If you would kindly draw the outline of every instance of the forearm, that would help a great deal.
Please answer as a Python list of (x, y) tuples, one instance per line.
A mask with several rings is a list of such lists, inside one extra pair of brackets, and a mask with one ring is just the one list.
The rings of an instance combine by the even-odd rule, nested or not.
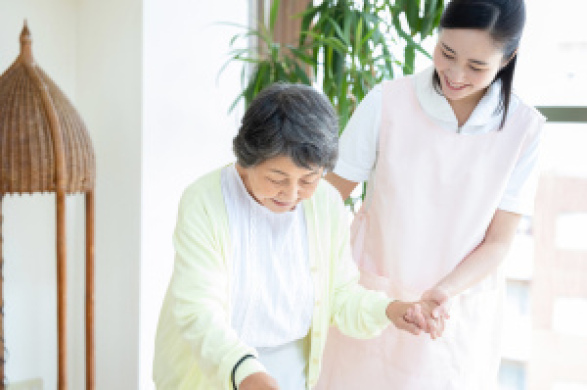
[(345, 200), (347, 199), (358, 184), (358, 183), (343, 178), (334, 173), (330, 172), (324, 178), (337, 189), (341, 195), (342, 199)]
[(444, 293), (450, 298), (455, 296), (478, 283), (497, 269), (504, 259), (515, 236), (515, 234), (521, 215), (497, 209), (494, 215), (483, 240), (469, 255), (465, 257), (457, 267), (437, 284), (433, 289), (439, 290)]
[(406, 318), (409, 323), (417, 324), (419, 328), (428, 332), (433, 339), (441, 336), (444, 330), (444, 321), (449, 318), (449, 313), (445, 304), (452, 298), (478, 283), (483, 279), (495, 271), (504, 259), (510, 244), (506, 241), (484, 241), (474, 250), (450, 273), (434, 286), (423, 294), (421, 300), (407, 311)]
[(370, 291), (354, 283), (339, 289), (335, 293), (332, 307), (331, 322), (338, 327), (343, 334), (356, 338), (371, 338), (377, 336), (385, 328), (389, 325), (390, 321), (386, 312), (391, 300), (383, 292)]
[(473, 251), (466, 257), (461, 262), (456, 268), (439, 282), (434, 288), (439, 289), (446, 293), (451, 298), (459, 294), (465, 290), (475, 285), (496, 270), (503, 261), (511, 245), (507, 242), (486, 242), (484, 241)]

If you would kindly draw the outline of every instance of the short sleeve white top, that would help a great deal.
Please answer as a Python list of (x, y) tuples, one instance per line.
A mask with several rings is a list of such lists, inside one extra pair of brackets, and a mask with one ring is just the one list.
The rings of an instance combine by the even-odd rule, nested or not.
[[(382, 87), (378, 84), (367, 94), (350, 119), (340, 139), (339, 158), (333, 173), (351, 181), (361, 182), (373, 179), (373, 173), (377, 159), (382, 107)], [(448, 131), (457, 132), (463, 136), (471, 136), (498, 130), (502, 119), (502, 113), (498, 110), (501, 90), (501, 82), (497, 81), (492, 84), (478, 104), (465, 124), (459, 129), (457, 119), (450, 105), (444, 96), (437, 92), (432, 83), (434, 68), (431, 67), (413, 76), (413, 81), (418, 101), (426, 115), (437, 125)], [(532, 214), (535, 190), (538, 180), (538, 156), (539, 138), (536, 138), (528, 145), (520, 156), (508, 182), (505, 192), (499, 205), (499, 209), (521, 214)], [(512, 94), (508, 114), (508, 118), (513, 114), (520, 103), (520, 99), (516, 94)], [(370, 198), (368, 193), (365, 206), (369, 206)]]

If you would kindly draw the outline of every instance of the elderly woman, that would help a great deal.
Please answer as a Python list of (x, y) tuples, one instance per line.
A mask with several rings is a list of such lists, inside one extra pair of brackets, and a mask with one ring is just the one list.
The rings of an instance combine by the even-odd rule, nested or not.
[(358, 284), (359, 274), (349, 254), (346, 212), (337, 191), (322, 179), (325, 169), (331, 169), (335, 163), (338, 144), (336, 115), (327, 99), (309, 86), (276, 84), (262, 92), (251, 104), (233, 144), (237, 162), (207, 174), (188, 187), (181, 199), (174, 239), (176, 254), (173, 275), (163, 304), (158, 327), (154, 365), (154, 380), (159, 390), (197, 389), (282, 390), (305, 390), (317, 382), (328, 326), (333, 323), (344, 333), (357, 338), (375, 337), (392, 321), (397, 327), (416, 333), (418, 328), (402, 319), (408, 306), (401, 302), (392, 302), (383, 294), (363, 289)]

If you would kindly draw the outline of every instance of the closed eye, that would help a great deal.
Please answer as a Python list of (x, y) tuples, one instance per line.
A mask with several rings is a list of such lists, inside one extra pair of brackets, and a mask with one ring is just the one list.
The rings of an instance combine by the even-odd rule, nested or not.
[(451, 55), (444, 51), (442, 51), (443, 56), (448, 59), (454, 59), (454, 56)]
[(276, 180), (268, 177), (267, 180), (268, 180), (272, 183), (278, 185), (286, 185), (288, 180), (286, 179), (280, 180)]
[(304, 185), (312, 185), (316, 183), (316, 181), (320, 178), (317, 178), (313, 180), (301, 180), (301, 184)]

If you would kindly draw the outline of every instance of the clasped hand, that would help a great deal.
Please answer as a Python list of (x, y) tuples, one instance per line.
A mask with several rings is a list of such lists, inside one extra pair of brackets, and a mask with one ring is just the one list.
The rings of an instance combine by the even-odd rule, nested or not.
[(428, 333), (433, 340), (442, 336), (445, 326), (445, 321), (449, 319), (447, 304), (448, 304), (448, 295), (439, 289), (432, 289), (425, 292), (419, 301), (415, 302), (408, 302), (396, 301), (389, 305), (387, 311), (387, 316), (394, 324), (399, 329), (407, 331), (415, 335), (419, 335), (423, 332)]

